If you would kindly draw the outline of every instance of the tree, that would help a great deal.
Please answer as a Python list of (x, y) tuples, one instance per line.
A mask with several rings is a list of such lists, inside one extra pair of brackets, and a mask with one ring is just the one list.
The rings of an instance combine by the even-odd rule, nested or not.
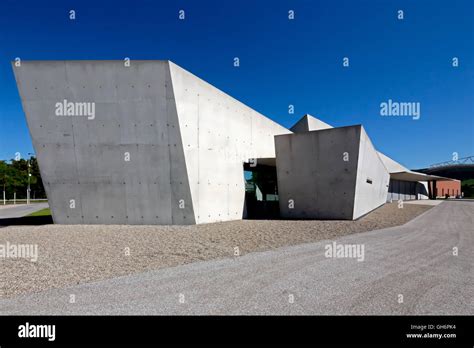
[[(0, 161), (0, 183), (2, 190), (6, 192), (6, 196), (11, 200), (16, 192), (18, 199), (26, 198), (26, 194), (28, 185), (28, 160), (21, 159), (17, 161), (13, 160), (12, 159), (10, 164), (5, 161)], [(46, 198), (44, 187), (41, 178), (37, 161), (35, 157), (30, 157), (30, 172), (31, 176), (30, 178), (31, 198)]]
[(9, 171), (10, 169), (8, 165), (5, 161), (0, 161), (0, 183), (4, 191), (6, 190), (6, 186), (10, 184), (10, 175)]

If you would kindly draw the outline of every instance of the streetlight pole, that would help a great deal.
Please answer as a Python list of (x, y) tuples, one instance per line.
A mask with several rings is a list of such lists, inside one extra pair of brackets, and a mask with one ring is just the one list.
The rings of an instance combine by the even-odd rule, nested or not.
[[(3, 180), (3, 205), (6, 205), (6, 183), (7, 175), (8, 174), (4, 173)], [(0, 160), (5, 163), (7, 162), (4, 160)]]
[(29, 157), (30, 156), (27, 162), (28, 166), (28, 180), (27, 197), (27, 203), (29, 206), (30, 202), (30, 194), (31, 190), (30, 185), (30, 179), (31, 175), (30, 171), (31, 163), (31, 155), (33, 155), (32, 153), (28, 153)]

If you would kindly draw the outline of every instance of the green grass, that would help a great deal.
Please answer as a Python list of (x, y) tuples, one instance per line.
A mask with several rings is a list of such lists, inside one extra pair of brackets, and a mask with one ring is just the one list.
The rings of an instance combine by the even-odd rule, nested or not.
[(40, 210), (26, 216), (51, 216), (51, 213), (50, 208), (46, 208), (41, 210)]

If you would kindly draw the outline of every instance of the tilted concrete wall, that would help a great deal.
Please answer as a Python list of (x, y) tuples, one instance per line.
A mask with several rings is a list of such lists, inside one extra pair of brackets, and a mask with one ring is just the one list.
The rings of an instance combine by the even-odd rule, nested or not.
[[(130, 67), (125, 67), (123, 61), (81, 61), (27, 62), (23, 61), (20, 67), (13, 67), (43, 179), (55, 222), (67, 224), (87, 223), (152, 224), (186, 224), (195, 222), (178, 120), (169, 70), (168, 62), (146, 62), (134, 61)], [(95, 118), (55, 115), (55, 103), (65, 100), (72, 102), (95, 102)], [(181, 198), (191, 203), (181, 208), (178, 202)], [(129, 162), (125, 160), (126, 153), (130, 154)], [(76, 207), (70, 204), (73, 199)]]
[(170, 63), (172, 81), (183, 142), (184, 152), (196, 222), (203, 223), (241, 219), (244, 213), (245, 187), (243, 171), (243, 163), (248, 162), (250, 158), (260, 158), (276, 157), (273, 137), (277, 134), (286, 134), (290, 131), (190, 73), (174, 64)]
[[(334, 219), (356, 219), (386, 202), (389, 174), (378, 156), (362, 126), (348, 126), (279, 136), (275, 137), (277, 172), (281, 216), (287, 218)], [(367, 178), (372, 179), (372, 186), (366, 182)], [(293, 201), (295, 207), (291, 208), (289, 200)]]
[(389, 184), (390, 176), (385, 166), (374, 147), (364, 128), (361, 125), (361, 133), (359, 150), (357, 176), (354, 210), (353, 218), (356, 219), (366, 214), (376, 208), (384, 204), (386, 201)]
[[(330, 129), (285, 135), (275, 137), (278, 188), (280, 201), (280, 213), (283, 218), (353, 219), (355, 188), (356, 184), (361, 126), (350, 126)], [(289, 200), (293, 201), (294, 207), (290, 208)], [(349, 157), (345, 162), (346, 152)]]
[[(22, 61), (21, 67), (13, 67), (23, 105), (55, 223), (72, 224), (82, 223), (123, 224), (188, 224), (238, 219), (242, 217), (244, 202), (243, 162), (256, 157), (274, 157), (273, 135), (290, 132), (169, 61), (132, 61), (130, 67), (125, 67), (123, 61)], [(70, 102), (95, 102), (95, 118), (55, 115), (55, 104), (65, 99)], [(130, 161), (125, 161), (126, 153), (130, 153)], [(76, 204), (71, 209), (71, 199)]]

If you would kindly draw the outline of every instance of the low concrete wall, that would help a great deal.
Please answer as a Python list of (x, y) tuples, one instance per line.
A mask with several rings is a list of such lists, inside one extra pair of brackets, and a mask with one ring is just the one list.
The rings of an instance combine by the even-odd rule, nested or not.
[(283, 218), (333, 219), (356, 219), (385, 203), (388, 187), (389, 175), (362, 126), (358, 125), (285, 135), (275, 137), (278, 186), (280, 201), (280, 213)]
[(344, 127), (279, 136), (275, 137), (277, 172), (281, 216), (285, 218), (330, 219), (352, 219), (353, 215), (361, 126), (356, 126)]

